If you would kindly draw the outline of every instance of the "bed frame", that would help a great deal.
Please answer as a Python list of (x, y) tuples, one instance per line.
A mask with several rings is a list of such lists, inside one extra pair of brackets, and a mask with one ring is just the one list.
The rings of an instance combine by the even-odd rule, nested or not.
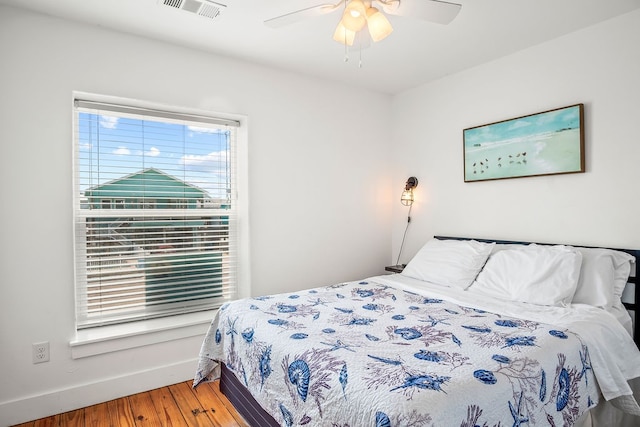
[[(253, 398), (243, 385), (227, 367), (224, 363), (221, 363), (221, 369), (220, 388), (237, 410), (251, 426), (270, 427), (278, 427), (279, 425)], [(623, 302), (628, 311), (632, 312), (632, 318), (634, 321), (634, 341), (640, 349), (640, 339), (639, 328), (635, 328), (635, 316), (638, 305), (640, 301), (640, 292), (634, 292), (638, 282), (637, 269), (632, 268), (631, 275), (628, 281), (623, 298)], [(493, 242), (501, 244), (526, 244), (535, 243), (543, 245), (553, 245), (553, 243), (544, 243), (473, 238), (477, 241), (489, 243)], [(630, 249), (608, 248), (628, 253), (638, 260), (634, 265), (637, 265), (640, 260), (640, 249)], [(470, 240), (471, 238), (444, 236), (433, 236), (437, 239), (444, 240)], [(632, 294), (631, 301), (624, 301), (624, 296), (628, 295), (628, 293)], [(594, 247), (592, 246), (582, 246), (585, 247)]]
[(220, 390), (229, 400), (237, 411), (247, 422), (250, 426), (261, 427), (280, 427), (280, 424), (268, 413), (260, 406), (249, 392), (236, 376), (228, 369), (224, 363), (221, 364)]

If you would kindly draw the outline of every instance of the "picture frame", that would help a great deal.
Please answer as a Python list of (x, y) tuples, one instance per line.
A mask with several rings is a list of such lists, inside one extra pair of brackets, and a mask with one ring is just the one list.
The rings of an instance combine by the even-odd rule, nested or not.
[(584, 104), (576, 104), (519, 117), (469, 128), (463, 130), (463, 149), (464, 181), (469, 182), (585, 172), (584, 127)]

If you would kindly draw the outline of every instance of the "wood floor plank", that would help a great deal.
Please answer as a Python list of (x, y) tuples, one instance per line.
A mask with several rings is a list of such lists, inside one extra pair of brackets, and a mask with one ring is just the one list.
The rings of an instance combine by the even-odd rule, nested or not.
[(151, 390), (149, 394), (153, 402), (161, 427), (180, 427), (185, 425), (185, 420), (175, 400), (168, 387), (162, 387), (162, 388)]
[(131, 410), (128, 399), (124, 398), (113, 400), (108, 402), (108, 410), (111, 418), (111, 422), (114, 426), (129, 427), (135, 427), (135, 423), (132, 411)]
[(183, 382), (168, 387), (178, 405), (186, 422), (186, 425), (190, 427), (200, 427), (221, 426), (213, 418), (209, 416), (209, 409), (203, 407), (191, 388), (187, 383)]
[(66, 427), (85, 427), (85, 413), (84, 409), (67, 412), (60, 415), (59, 420), (59, 425)]
[(111, 417), (109, 413), (108, 404), (107, 402), (102, 403), (85, 408), (85, 427), (118, 427), (112, 424)]
[[(217, 381), (209, 382), (203, 384), (200, 386), (206, 386), (210, 388), (219, 400), (223, 407), (224, 407), (224, 411), (218, 411), (228, 413), (233, 419), (238, 426), (245, 427), (251, 427), (237, 411), (233, 406), (233, 405), (228, 399), (220, 390), (220, 382), (218, 379)], [(195, 389), (198, 391), (198, 388)]]
[(156, 426), (160, 425), (160, 420), (157, 413), (151, 398), (148, 392), (143, 392), (130, 396), (128, 398), (135, 422), (136, 427)]
[(219, 381), (200, 385), (196, 390), (192, 389), (192, 380), (181, 383), (102, 403), (76, 410), (20, 424), (13, 427), (148, 427), (250, 427), (219, 389)]
[(209, 387), (213, 389), (219, 397), (221, 401), (225, 407), (231, 414), (241, 426), (245, 426), (250, 427), (248, 423), (244, 419), (237, 411), (233, 405), (229, 400), (222, 392), (220, 389), (220, 380), (207, 383)]
[(202, 386), (195, 389), (192, 388), (192, 391), (204, 408), (209, 409), (209, 415), (218, 425), (227, 427), (239, 427), (240, 425), (234, 417), (229, 412), (214, 389), (213, 389), (207, 384), (202, 384)]
[(34, 427), (58, 427), (59, 425), (59, 415), (54, 415), (48, 417), (37, 420), (34, 423)]

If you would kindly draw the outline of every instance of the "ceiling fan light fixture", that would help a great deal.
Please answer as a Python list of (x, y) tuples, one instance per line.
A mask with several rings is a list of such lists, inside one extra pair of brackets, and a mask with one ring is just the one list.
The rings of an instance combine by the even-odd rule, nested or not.
[(366, 12), (368, 29), (372, 39), (375, 43), (385, 38), (393, 32), (393, 29), (390, 23), (384, 14), (381, 13), (377, 8), (373, 7), (369, 7)]
[(356, 32), (361, 30), (367, 22), (366, 17), (366, 9), (364, 3), (360, 0), (352, 0), (347, 5), (343, 14), (341, 22), (348, 30)]
[(345, 12), (349, 12), (350, 15), (355, 18), (366, 15), (366, 6), (362, 0), (351, 0), (345, 7)]
[(352, 46), (354, 42), (356, 33), (355, 31), (348, 30), (344, 25), (342, 21), (340, 21), (334, 33), (333, 38), (337, 42), (348, 46)]

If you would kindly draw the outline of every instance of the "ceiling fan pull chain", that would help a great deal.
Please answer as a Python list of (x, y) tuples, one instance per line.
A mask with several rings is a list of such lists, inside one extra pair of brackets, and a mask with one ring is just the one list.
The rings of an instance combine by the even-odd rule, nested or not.
[[(344, 43), (343, 41), (344, 49), (344, 61), (345, 63), (349, 61), (348, 49), (347, 38), (347, 33), (345, 28), (343, 35), (344, 35)], [(346, 12), (346, 8), (348, 1), (344, 1), (343, 6), (344, 4), (344, 9), (343, 14), (345, 10)]]

